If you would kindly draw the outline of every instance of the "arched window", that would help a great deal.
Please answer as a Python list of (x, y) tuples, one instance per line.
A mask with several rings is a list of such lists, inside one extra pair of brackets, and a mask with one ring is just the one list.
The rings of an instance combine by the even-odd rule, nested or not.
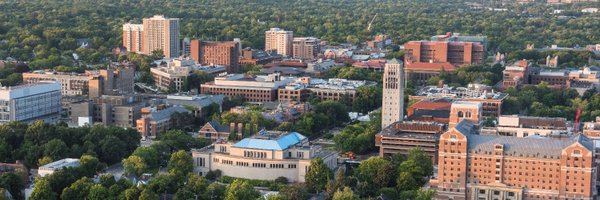
[(461, 111), (458, 112), (458, 117), (460, 118), (464, 117), (463, 112)]
[(466, 112), (466, 117), (469, 118), (471, 117), (471, 112)]

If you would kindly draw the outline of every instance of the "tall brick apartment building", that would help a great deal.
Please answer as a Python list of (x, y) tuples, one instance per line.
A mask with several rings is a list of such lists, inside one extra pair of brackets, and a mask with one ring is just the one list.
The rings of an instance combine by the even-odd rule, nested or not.
[(431, 180), (432, 187), (437, 187), (437, 194), (436, 199), (443, 199), (464, 200), (468, 199), (483, 200), (506, 199), (510, 200), (533, 199), (565, 199), (589, 200), (596, 199), (597, 166), (594, 160), (595, 154), (592, 140), (583, 135), (577, 135), (559, 138), (528, 137), (524, 138), (505, 136), (475, 134), (472, 123), (464, 119), (453, 128), (441, 135), (439, 146), (438, 177)]
[(222, 42), (208, 41), (192, 40), (190, 46), (190, 55), (193, 60), (200, 64), (207, 65), (225, 65), (227, 73), (235, 73), (239, 71), (240, 44), (237, 42)]

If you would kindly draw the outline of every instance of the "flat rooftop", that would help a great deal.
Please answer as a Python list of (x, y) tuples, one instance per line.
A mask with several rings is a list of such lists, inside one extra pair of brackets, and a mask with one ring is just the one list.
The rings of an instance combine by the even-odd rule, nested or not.
[(39, 167), (39, 168), (50, 169), (54, 170), (55, 169), (60, 169), (64, 167), (69, 167), (75, 165), (79, 165), (79, 161), (81, 160), (74, 158), (66, 158), (44, 165)]

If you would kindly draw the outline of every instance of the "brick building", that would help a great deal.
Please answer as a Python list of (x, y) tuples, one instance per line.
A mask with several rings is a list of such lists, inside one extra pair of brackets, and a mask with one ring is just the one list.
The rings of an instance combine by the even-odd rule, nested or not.
[(478, 42), (432, 41), (410, 41), (404, 44), (406, 53), (405, 56), (405, 76), (411, 80), (417, 80), (417, 83), (421, 83), (429, 77), (439, 74), (442, 70), (447, 71), (452, 71), (461, 66), (471, 64), (483, 64), (485, 57), (485, 49), (484, 45)]
[(515, 87), (515, 88), (519, 87), (523, 84), (528, 84), (529, 82), (529, 76), (531, 68), (531, 64), (529, 61), (525, 60), (520, 60), (522, 61), (518, 61), (511, 65), (506, 66), (504, 71), (503, 72), (503, 86), (504, 88)]
[(293, 38), (292, 49), (292, 56), (293, 58), (304, 59), (309, 60), (316, 59), (318, 55), (320, 52), (320, 40), (316, 38), (312, 37), (295, 37), (297, 38)]
[(452, 101), (447, 99), (426, 99), (428, 100), (423, 100), (415, 103), (408, 107), (406, 111), (407, 120), (413, 121), (434, 122), (440, 123), (447, 124), (449, 123), (450, 109), (451, 111)]
[(190, 46), (190, 55), (193, 60), (200, 64), (205, 65), (222, 65), (226, 66), (226, 71), (229, 73), (235, 73), (239, 71), (240, 55), (240, 44), (237, 42), (222, 42), (208, 41), (192, 40)]
[(532, 199), (582, 199), (591, 200), (596, 198), (597, 194), (596, 186), (597, 174), (597, 168), (592, 140), (583, 135), (577, 135), (559, 138), (519, 137), (476, 134), (473, 124), (466, 120), (464, 120), (440, 136), (439, 147), (439, 161), (437, 177), (431, 180), (432, 187), (437, 188), (437, 195), (435, 199), (451, 199), (458, 200), (475, 199), (480, 200), (507, 199), (511, 200)]

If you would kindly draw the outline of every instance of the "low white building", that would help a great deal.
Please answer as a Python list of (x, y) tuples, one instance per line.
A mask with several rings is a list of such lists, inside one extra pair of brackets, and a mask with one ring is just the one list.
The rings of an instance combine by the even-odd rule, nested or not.
[(80, 161), (79, 159), (71, 158), (65, 158), (39, 167), (38, 170), (38, 175), (42, 177), (53, 173), (57, 170), (64, 168), (73, 167), (79, 167), (80, 165)]
[(220, 170), (223, 175), (237, 178), (267, 180), (274, 180), (280, 177), (285, 177), (291, 182), (304, 182), (311, 160), (319, 156), (329, 168), (333, 169), (337, 167), (337, 153), (323, 150), (320, 146), (313, 146), (309, 144), (308, 138), (298, 133), (294, 132), (280, 135), (263, 131), (251, 138), (246, 138), (236, 143), (227, 142), (217, 143), (199, 150), (192, 150), (192, 154), (194, 161), (194, 172), (204, 176), (208, 171)]

